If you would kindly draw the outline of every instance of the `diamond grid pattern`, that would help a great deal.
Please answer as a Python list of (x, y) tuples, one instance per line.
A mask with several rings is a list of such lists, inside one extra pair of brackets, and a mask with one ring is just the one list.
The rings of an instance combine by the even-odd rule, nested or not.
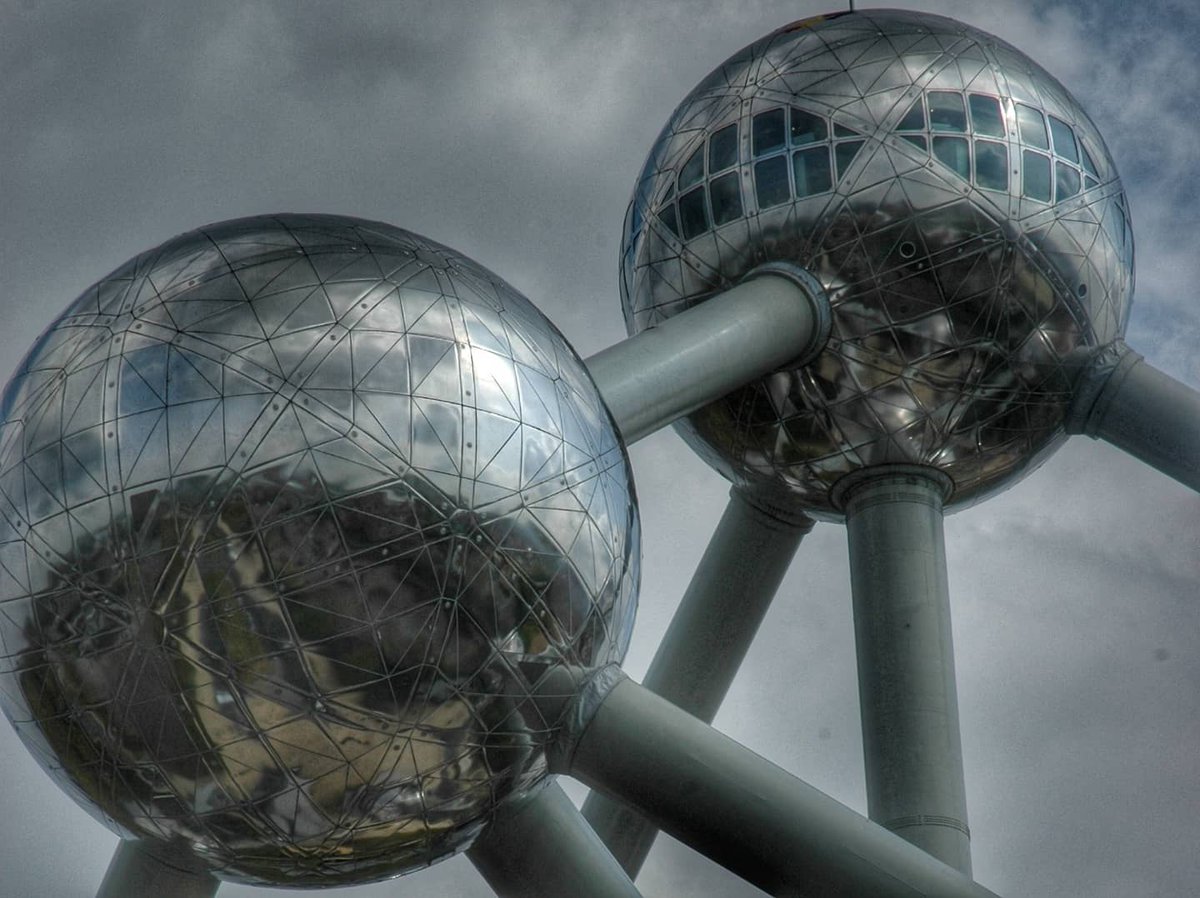
[(56, 780), (92, 812), (122, 833), (182, 842), (211, 861), (223, 877), (251, 882), (314, 885), (368, 881), (423, 866), (467, 846), (501, 800), (534, 786), (545, 772), (544, 746), (557, 728), (529, 700), (535, 679), (560, 663), (590, 667), (623, 657), (632, 623), (641, 550), (627, 458), (581, 361), (533, 306), (494, 275), (443, 247), (386, 225), (330, 216), (275, 216), (221, 223), (175, 239), (123, 266), (76, 301), (41, 339), (6, 392), (0, 438), (0, 698), (19, 733)]
[[(1122, 336), (1133, 286), (1133, 244), (1121, 184), (1098, 131), (1066, 90), (1040, 67), (997, 38), (942, 17), (897, 11), (834, 14), (786, 27), (738, 52), (700, 84), (677, 109), (648, 157), (626, 216), (622, 266), (622, 302), (631, 334), (724, 290), (764, 261), (785, 260), (805, 266), (823, 282), (832, 300), (834, 329), (825, 351), (804, 369), (779, 372), (676, 424), (689, 444), (731, 481), (780, 487), (818, 516), (837, 518), (828, 490), (843, 475), (861, 466), (894, 462), (936, 465), (955, 481), (950, 506), (968, 505), (1015, 481), (1059, 445), (1076, 374), (1096, 350)], [(756, 116), (782, 107), (825, 119), (835, 136), (867, 139), (829, 189), (808, 195), (793, 183), (789, 202), (759, 205), (757, 197), (778, 196), (762, 187), (750, 136)], [(673, 225), (679, 169), (710, 136), (733, 123), (738, 127), (743, 215), (684, 240)], [(932, 93), (1000, 105), (1004, 137), (980, 124), (955, 127), (925, 116)], [(1031, 145), (1016, 124), (1017, 103), (1072, 133), (1088, 158), (1072, 160), (1075, 150)], [(1029, 147), (1064, 173), (1053, 203), (1039, 198), (1023, 172), (1023, 152)], [(979, 137), (986, 153), (1007, 155), (1008, 172), (983, 171)], [(913, 107), (922, 124), (896, 131)], [(948, 148), (962, 151), (958, 168)]]

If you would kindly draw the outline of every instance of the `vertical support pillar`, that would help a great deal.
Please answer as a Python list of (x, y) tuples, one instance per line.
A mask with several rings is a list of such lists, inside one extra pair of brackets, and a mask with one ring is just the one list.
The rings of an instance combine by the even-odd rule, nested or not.
[(835, 502), (846, 512), (869, 815), (871, 819), (970, 877), (971, 869), (943, 530), (943, 501), (953, 485), (948, 477), (932, 468), (889, 464), (850, 474), (835, 486)]
[(141, 898), (145, 896), (168, 896), (172, 898), (211, 898), (216, 895), (220, 882), (195, 859), (186, 857), (171, 860), (159, 849), (152, 850), (147, 842), (123, 839), (119, 844), (97, 894), (97, 898)]
[[(641, 685), (704, 722), (711, 723), (741, 664), (800, 543), (813, 526), (813, 520), (800, 512), (771, 507), (737, 487), (731, 490), (729, 502)], [(631, 877), (636, 877), (657, 835), (657, 828), (639, 812), (610, 797), (593, 792), (584, 803), (583, 814)]]
[(581, 898), (642, 898), (636, 888), (557, 783), (552, 782), (532, 796), (502, 806), (485, 831), (466, 854), (500, 898), (532, 898), (536, 896), (577, 896)]

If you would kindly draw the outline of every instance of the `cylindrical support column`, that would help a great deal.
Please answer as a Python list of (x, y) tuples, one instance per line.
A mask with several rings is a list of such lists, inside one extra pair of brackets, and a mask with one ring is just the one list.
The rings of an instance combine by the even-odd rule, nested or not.
[(569, 728), (566, 743), (554, 759), (560, 770), (637, 806), (656, 826), (770, 894), (819, 898), (997, 898), (991, 891), (779, 768), (628, 679), (619, 679), (604, 692), (586, 688), (573, 714), (581, 719), (580, 728)]
[(1075, 407), (1067, 423), (1067, 431), (1103, 439), (1196, 491), (1200, 491), (1200, 392), (1178, 381), (1144, 361), (1140, 355), (1121, 344), (1116, 344), (1099, 356), (1080, 379)]
[(488, 827), (466, 854), (500, 898), (536, 898), (571, 895), (580, 898), (642, 898), (635, 886), (557, 783), (550, 783), (535, 794), (523, 800), (502, 805)]
[(217, 893), (220, 881), (191, 858), (180, 858), (177, 863), (164, 855), (161, 848), (152, 849), (143, 841), (123, 840), (119, 844), (97, 894), (97, 898), (141, 898), (145, 896), (168, 896), (172, 898), (211, 898)]
[[(812, 528), (813, 520), (798, 512), (769, 507), (735, 487), (725, 510), (641, 685), (706, 723), (711, 723), (739, 668), (802, 539)], [(655, 839), (657, 828), (636, 810), (601, 793), (590, 794), (582, 812), (630, 876), (636, 877)]]
[(740, 284), (591, 357), (585, 362), (627, 445), (787, 363), (801, 364), (820, 351), (829, 333), (828, 302), (818, 281), (802, 269), (780, 265), (760, 268)]
[(857, 471), (836, 484), (834, 499), (846, 513), (869, 817), (968, 876), (971, 869), (941, 505), (951, 486), (949, 478), (932, 468), (896, 465)]

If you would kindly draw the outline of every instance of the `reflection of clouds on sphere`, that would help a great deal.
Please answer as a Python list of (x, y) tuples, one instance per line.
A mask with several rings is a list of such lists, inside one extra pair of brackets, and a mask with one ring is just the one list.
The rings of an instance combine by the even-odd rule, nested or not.
[(935, 465), (955, 481), (950, 504), (970, 503), (1012, 482), (1059, 446), (1078, 364), (1123, 333), (1131, 301), (1133, 250), (1127, 208), (1115, 167), (1094, 124), (1058, 81), (1005, 42), (949, 19), (911, 12), (869, 11), (823, 17), (783, 28), (742, 50), (716, 69), (678, 107), (647, 158), (626, 218), (622, 264), (622, 297), (630, 332), (640, 331), (732, 284), (763, 262), (786, 260), (808, 268), (825, 284), (832, 303), (833, 329), (826, 351), (802, 369), (784, 370), (694, 414), (679, 427), (690, 444), (731, 480), (780, 488), (817, 513), (833, 514), (828, 490), (843, 474), (872, 464), (898, 463)]
[(59, 783), (115, 830), (191, 847), (230, 879), (311, 886), (378, 879), (432, 862), (468, 845), (499, 801), (534, 786), (545, 774), (544, 747), (559, 722), (544, 719), (527, 696), (536, 679), (557, 664), (597, 665), (621, 659), (632, 627), (639, 564), (639, 527), (626, 456), (583, 365), (560, 335), (528, 301), (486, 270), (443, 247), (387, 225), (331, 216), (272, 216), (224, 223), (183, 235), (131, 261), (82, 295), (37, 343), (4, 396), (0, 456), (0, 698), (24, 741)]

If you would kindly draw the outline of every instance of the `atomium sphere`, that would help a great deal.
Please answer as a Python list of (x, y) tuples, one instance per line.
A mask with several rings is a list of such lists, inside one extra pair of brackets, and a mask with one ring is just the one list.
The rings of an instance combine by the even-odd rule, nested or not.
[(834, 14), (791, 24), (750, 45), (716, 68), (677, 108), (649, 154), (627, 213), (622, 250), (622, 299), (629, 332), (636, 333), (735, 284), (756, 266), (780, 260), (800, 265), (821, 280), (831, 301), (832, 331), (824, 351), (810, 363), (778, 372), (690, 416), (679, 428), (688, 443), (726, 477), (791, 498), (819, 517), (838, 517), (829, 490), (841, 476), (866, 466), (894, 463), (934, 466), (954, 481), (949, 505), (967, 505), (1017, 480), (1058, 446), (1080, 366), (1125, 331), (1133, 285), (1133, 246), (1126, 201), (1112, 160), (1095, 126), (1067, 90), (1010, 44), (947, 18), (909, 12), (877, 10)]
[(38, 341), (4, 394), (0, 441), (0, 698), (23, 741), (64, 789), (115, 831), (198, 853), (224, 879), (312, 887), (382, 879), (435, 861), (468, 846), (502, 800), (535, 788), (546, 772), (545, 749), (561, 721), (546, 718), (529, 696), (539, 678), (563, 663), (590, 667), (622, 658), (630, 635), (638, 582), (639, 526), (627, 457), (596, 390), (571, 346), (529, 302), (493, 274), (445, 247), (389, 225), (333, 216), (280, 215), (226, 222), (180, 236), (136, 258), (83, 293)]

